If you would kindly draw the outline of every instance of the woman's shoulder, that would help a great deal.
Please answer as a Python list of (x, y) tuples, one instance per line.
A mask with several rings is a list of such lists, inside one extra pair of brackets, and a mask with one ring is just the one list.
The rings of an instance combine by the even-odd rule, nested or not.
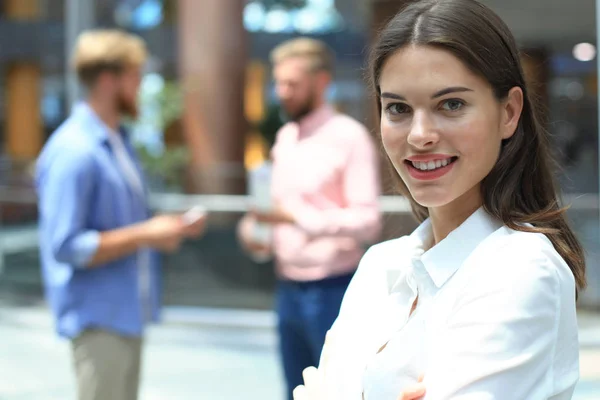
[(513, 230), (505, 226), (496, 232), (475, 251), (471, 260), (478, 266), (474, 269), (476, 275), (483, 278), (482, 280), (491, 285), (500, 285), (509, 284), (514, 287), (517, 281), (529, 283), (530, 290), (547, 285), (552, 285), (557, 289), (562, 286), (575, 287), (573, 274), (565, 261), (545, 234)]
[(502, 234), (499, 242), (495, 250), (495, 258), (500, 261), (512, 261), (518, 264), (524, 262), (540, 264), (546, 265), (554, 269), (568, 268), (566, 262), (558, 252), (548, 237), (544, 233), (519, 231), (504, 226), (499, 230)]

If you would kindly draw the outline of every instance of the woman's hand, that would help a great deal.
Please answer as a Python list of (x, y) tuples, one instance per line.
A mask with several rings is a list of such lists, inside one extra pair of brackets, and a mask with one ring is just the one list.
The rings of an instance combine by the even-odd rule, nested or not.
[(416, 400), (420, 399), (424, 396), (426, 391), (425, 386), (422, 382), (424, 377), (422, 375), (419, 379), (418, 383), (408, 388), (402, 392), (398, 400)]
[(293, 400), (336, 400), (331, 398), (332, 396), (326, 394), (325, 379), (325, 371), (328, 365), (332, 351), (331, 339), (333, 335), (330, 329), (326, 334), (321, 359), (320, 368), (310, 367), (306, 368), (303, 372), (304, 385), (301, 385), (295, 388), (293, 392)]
[[(327, 388), (325, 382), (325, 372), (327, 369), (333, 349), (332, 348), (332, 337), (335, 336), (330, 330), (326, 336), (322, 357), (322, 362), (320, 368), (310, 367), (306, 368), (303, 372), (304, 385), (300, 385), (293, 391), (293, 400), (336, 400), (332, 394), (327, 392)], [(419, 376), (418, 383), (407, 388), (399, 395), (398, 400), (418, 400), (422, 399), (426, 391), (423, 382), (424, 376)]]
[[(321, 371), (314, 367), (308, 367), (303, 372), (303, 376), (305, 384), (297, 387), (293, 393), (293, 400), (337, 400), (329, 398), (328, 397), (325, 390), (323, 375)], [(425, 385), (422, 383), (423, 379), (423, 375), (419, 379), (419, 383), (413, 385), (403, 391), (398, 398), (398, 400), (418, 400), (422, 399), (426, 392)]]
[(293, 400), (333, 400), (327, 398), (325, 391), (324, 379), (322, 371), (314, 367), (308, 367), (303, 371), (304, 385), (301, 385), (295, 388), (293, 392)]

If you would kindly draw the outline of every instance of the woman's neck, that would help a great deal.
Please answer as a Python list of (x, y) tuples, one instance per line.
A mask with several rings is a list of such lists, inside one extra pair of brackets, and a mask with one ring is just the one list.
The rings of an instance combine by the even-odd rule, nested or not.
[(437, 244), (449, 235), (449, 233), (456, 229), (478, 209), (482, 206), (483, 200), (481, 196), (479, 186), (478, 186), (446, 205), (439, 207), (435, 207), (429, 208), (429, 212), (433, 234), (433, 245)]

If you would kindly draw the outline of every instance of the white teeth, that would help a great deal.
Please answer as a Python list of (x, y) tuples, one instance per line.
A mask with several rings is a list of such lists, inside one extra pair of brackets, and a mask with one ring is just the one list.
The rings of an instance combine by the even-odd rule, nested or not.
[(446, 166), (451, 163), (452, 159), (450, 158), (448, 159), (431, 161), (427, 162), (411, 161), (411, 164), (416, 168), (423, 171), (429, 171)]

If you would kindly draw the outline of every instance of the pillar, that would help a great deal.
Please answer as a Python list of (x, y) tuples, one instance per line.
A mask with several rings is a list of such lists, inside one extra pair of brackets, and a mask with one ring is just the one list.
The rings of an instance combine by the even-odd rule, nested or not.
[(245, 116), (250, 126), (246, 139), (244, 161), (246, 169), (252, 169), (268, 159), (268, 155), (269, 147), (265, 139), (259, 130), (258, 127), (265, 117), (265, 107), (266, 95), (265, 91), (268, 72), (268, 68), (263, 61), (255, 60), (248, 64), (247, 69), (244, 101), (245, 103)]
[[(13, 160), (31, 160), (37, 156), (43, 142), (43, 123), (41, 117), (41, 69), (38, 62), (30, 60), (19, 60), (8, 64), (6, 72), (6, 151)], [(30, 21), (39, 19), (40, 14), (39, 0), (4, 0), (5, 17), (18, 21)]]
[(178, 4), (179, 70), (183, 93), (184, 113), (182, 120), (184, 135), (191, 154), (190, 177), (190, 188), (193, 192), (231, 194), (245, 193), (244, 145), (246, 133), (246, 123), (244, 117), (244, 79), (246, 71), (246, 34), (243, 23), (244, 0), (180, 0)]

